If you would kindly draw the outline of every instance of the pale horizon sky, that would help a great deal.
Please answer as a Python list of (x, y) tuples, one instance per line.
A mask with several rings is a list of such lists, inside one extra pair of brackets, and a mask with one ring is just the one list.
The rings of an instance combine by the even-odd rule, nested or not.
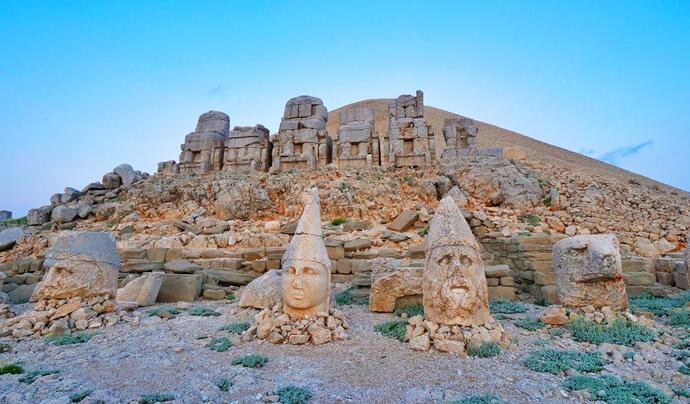
[(321, 97), (329, 110), (367, 98), (389, 98), (423, 89), (426, 104), (506, 128), (542, 141), (591, 156), (690, 192), (690, 1), (571, 2), (501, 1), (464, 2), (359, 1), (343, 3), (295, 1), (218, 2), (214, 1), (72, 1), (68, 2), (10, 1), (0, 3), (0, 151), (0, 207), (22, 217), (28, 209), (49, 203), (49, 196), (69, 186), (80, 189), (124, 161), (141, 171), (155, 172), (158, 161), (178, 159), (179, 147), (201, 113), (213, 109), (229, 113), (232, 126), (262, 124), (276, 131), (286, 99), (303, 94)]

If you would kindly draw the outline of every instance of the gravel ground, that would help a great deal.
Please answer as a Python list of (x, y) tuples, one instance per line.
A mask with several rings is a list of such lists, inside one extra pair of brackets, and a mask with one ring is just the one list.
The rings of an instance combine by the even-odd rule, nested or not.
[[(554, 346), (572, 347), (578, 344), (566, 338), (549, 338), (546, 332), (529, 333), (515, 327), (510, 320), (503, 320), (504, 327), (512, 334), (516, 345), (493, 358), (463, 358), (449, 354), (412, 352), (407, 345), (374, 332), (373, 325), (384, 320), (393, 319), (392, 315), (370, 313), (364, 306), (347, 306), (343, 308), (350, 325), (348, 340), (317, 346), (274, 345), (267, 342), (242, 342), (239, 337), (217, 330), (228, 322), (250, 320), (256, 311), (237, 308), (237, 304), (203, 303), (223, 313), (217, 317), (194, 317), (185, 312), (170, 321), (143, 315), (141, 325), (122, 323), (101, 331), (87, 343), (55, 347), (40, 340), (16, 342), (7, 339), (14, 349), (0, 355), (2, 362), (19, 362), (28, 370), (58, 370), (55, 374), (41, 377), (31, 384), (18, 382), (21, 375), (0, 375), (0, 403), (70, 402), (68, 395), (85, 390), (94, 390), (84, 402), (136, 402), (145, 394), (160, 392), (174, 395), (176, 402), (261, 402), (265, 394), (290, 383), (306, 387), (313, 393), (313, 402), (337, 403), (342, 402), (411, 403), (442, 402), (477, 394), (495, 394), (512, 403), (535, 402), (573, 402), (578, 401), (559, 386), (565, 378), (531, 371), (522, 365), (522, 359), (533, 346)], [(234, 356), (255, 353), (268, 357), (269, 361), (263, 368), (253, 369), (230, 365)], [(215, 352), (207, 347), (212, 337), (228, 336), (234, 344), (227, 352)], [(222, 392), (215, 384), (222, 377), (233, 379), (234, 385), (229, 392)], [(538, 309), (534, 308), (523, 315), (534, 315)]]

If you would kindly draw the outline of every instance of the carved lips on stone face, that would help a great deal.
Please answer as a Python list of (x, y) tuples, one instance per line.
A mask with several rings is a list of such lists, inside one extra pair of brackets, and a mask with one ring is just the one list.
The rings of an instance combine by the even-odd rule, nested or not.
[(488, 289), (478, 245), (470, 229), (452, 197), (447, 196), (440, 203), (431, 222), (426, 245), (426, 263), (423, 275), (423, 297), (425, 317), (439, 324), (471, 326), (484, 324), (492, 318), (488, 309)]

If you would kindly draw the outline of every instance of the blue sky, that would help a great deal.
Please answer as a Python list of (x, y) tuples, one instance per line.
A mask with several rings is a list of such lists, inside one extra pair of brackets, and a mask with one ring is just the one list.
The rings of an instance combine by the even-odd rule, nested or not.
[(426, 104), (462, 114), (534, 137), (543, 141), (598, 158), (689, 191), (690, 187), (690, 1), (581, 1), (488, 1), (466, 2), (379, 1), (317, 2), (289, 1), (2, 1), (0, 6), (0, 207), (22, 216), (29, 208), (47, 204), (50, 195), (68, 186), (80, 189), (124, 161), (138, 169), (154, 173), (158, 161), (178, 159), (179, 146), (202, 112), (215, 108), (230, 114), (232, 126), (261, 123), (276, 131), (286, 99), (303, 93), (321, 97), (330, 110), (361, 99), (392, 97), (422, 88)]

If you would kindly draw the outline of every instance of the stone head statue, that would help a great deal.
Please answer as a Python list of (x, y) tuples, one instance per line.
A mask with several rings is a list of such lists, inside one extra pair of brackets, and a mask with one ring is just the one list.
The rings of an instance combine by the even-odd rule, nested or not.
[(556, 280), (556, 290), (562, 304), (569, 307), (580, 307), (591, 305), (596, 307), (609, 306), (613, 309), (620, 310), (627, 308), (628, 304), (623, 276), (618, 237), (614, 235), (580, 235), (562, 240), (555, 244), (553, 248), (553, 264)]
[(318, 192), (316, 188), (312, 188), (305, 194), (305, 206), (294, 235), (289, 244), (282, 260), (282, 273), (283, 311), (293, 318), (303, 318), (315, 315), (320, 312), (328, 313), (329, 307), (329, 301), (331, 264), (322, 237)]
[(201, 114), (198, 120), (195, 132), (198, 133), (216, 133), (228, 137), (230, 120), (228, 115), (222, 112), (214, 110)]
[(426, 241), (425, 260), (422, 288), (425, 317), (440, 324), (469, 326), (483, 324), (491, 318), (488, 306), (488, 290), (478, 244), (460, 210), (451, 196), (446, 196), (439, 204), (431, 221)]
[(117, 277), (120, 265), (120, 261), (115, 242), (109, 233), (99, 232), (70, 232), (66, 231), (59, 234), (52, 248), (47, 252), (44, 266), (46, 273), (42, 281), (33, 293), (32, 300), (47, 299), (67, 299), (73, 297), (79, 297), (86, 298), (106, 295), (114, 298), (117, 288)]

